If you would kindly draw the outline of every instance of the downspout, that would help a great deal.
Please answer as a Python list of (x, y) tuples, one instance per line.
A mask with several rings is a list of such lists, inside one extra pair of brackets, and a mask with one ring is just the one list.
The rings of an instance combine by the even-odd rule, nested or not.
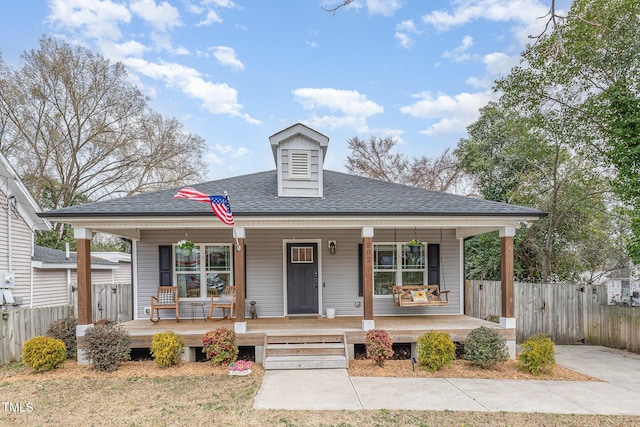
[[(68, 305), (73, 305), (73, 293), (72, 284), (71, 277), (72, 279), (71, 273), (71, 269), (67, 267), (66, 272), (67, 277), (68, 299)], [(69, 242), (65, 242), (65, 256), (66, 260), (69, 260), (70, 256), (70, 246)]]
[(8, 206), (7, 214), (8, 212), (7, 224), (8, 246), (7, 244), (8, 252), (8, 270), (10, 273), (13, 272), (12, 263), (12, 214), (17, 202), (15, 197), (16, 196), (12, 195), (7, 198), (7, 208)]
[[(30, 265), (29, 282), (30, 295), (29, 304), (29, 308), (33, 308), (34, 281), (34, 269), (33, 267), (32, 260)], [(31, 244), (31, 259), (33, 260), (34, 253), (35, 249), (35, 237), (34, 233), (32, 233)]]

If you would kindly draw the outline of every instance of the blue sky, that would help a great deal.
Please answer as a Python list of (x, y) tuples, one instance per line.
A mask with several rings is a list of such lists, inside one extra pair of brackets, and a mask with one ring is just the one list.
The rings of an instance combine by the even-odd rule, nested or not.
[[(132, 81), (151, 99), (150, 106), (166, 116), (177, 117), (188, 131), (202, 136), (207, 142), (208, 179), (214, 179), (273, 169), (275, 165), (267, 137), (299, 121), (331, 138), (324, 168), (345, 172), (348, 139), (393, 136), (399, 141), (398, 151), (411, 156), (437, 156), (466, 135), (466, 127), (478, 117), (478, 109), (497, 96), (491, 90), (493, 80), (508, 74), (531, 35), (541, 32), (551, 0), (356, 0), (333, 15), (322, 10), (342, 3), (338, 0), (27, 0), (0, 2), (0, 53), (9, 66), (18, 66), (21, 52), (36, 48), (42, 34), (80, 44), (126, 65)], [(571, 0), (562, 0), (555, 2), (566, 10)]]

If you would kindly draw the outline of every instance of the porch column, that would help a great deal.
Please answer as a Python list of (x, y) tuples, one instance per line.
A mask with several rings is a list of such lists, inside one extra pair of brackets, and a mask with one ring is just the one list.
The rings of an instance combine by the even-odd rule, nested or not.
[(376, 328), (373, 316), (373, 241), (374, 231), (373, 227), (362, 227), (363, 248), (362, 259), (363, 273), (363, 307), (364, 314), (362, 324), (362, 329), (366, 331)]
[(234, 282), (236, 289), (236, 317), (234, 325), (234, 329), (235, 333), (247, 333), (247, 323), (245, 317), (245, 291), (246, 287), (245, 268), (245, 250), (244, 246), (245, 236), (245, 231), (244, 227), (233, 226), (233, 234), (236, 241), (234, 247), (235, 252), (234, 263)]
[[(92, 309), (91, 266), (91, 246), (92, 230), (85, 228), (74, 228), (74, 236), (76, 240), (77, 270), (77, 288), (78, 324), (76, 328), (76, 334), (78, 341), (85, 335), (85, 331), (92, 323)], [(78, 349), (77, 359), (79, 364), (89, 363), (84, 357), (82, 350)]]
[[(508, 226), (501, 229), (499, 233), (501, 240), (501, 311), (500, 324), (503, 328), (512, 329), (516, 329), (516, 323), (514, 307), (514, 292), (513, 288), (514, 268), (514, 245), (515, 227)], [(515, 342), (508, 341), (507, 344), (511, 358), (515, 360)]]

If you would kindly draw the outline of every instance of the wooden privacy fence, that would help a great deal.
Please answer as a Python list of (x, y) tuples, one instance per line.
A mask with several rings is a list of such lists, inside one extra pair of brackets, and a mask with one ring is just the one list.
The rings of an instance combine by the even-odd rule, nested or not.
[[(20, 359), (22, 346), (25, 341), (39, 335), (45, 335), (50, 324), (54, 321), (71, 316), (75, 316), (77, 312), (77, 292), (73, 292), (73, 305), (30, 308), (9, 308), (0, 320), (0, 364), (6, 364)], [(116, 284), (92, 284), (92, 301), (93, 321), (104, 319), (112, 320), (116, 323), (121, 323), (132, 319), (132, 286), (128, 283), (120, 283)]]
[[(92, 286), (92, 317), (94, 322), (98, 320), (107, 319), (114, 321), (117, 324), (132, 320), (132, 285), (128, 283), (105, 284), (95, 283)], [(77, 292), (73, 292), (73, 304), (76, 313), (77, 311)]]
[[(640, 353), (640, 307), (607, 306), (607, 290), (605, 285), (594, 285), (582, 286), (563, 284), (537, 284), (514, 282), (514, 308), (516, 320), (516, 338), (518, 343), (536, 333), (543, 333), (551, 337), (556, 344), (575, 344), (580, 342), (595, 345), (601, 345)], [(465, 314), (483, 319), (501, 314), (501, 302), (500, 281), (479, 281), (471, 280), (465, 282)]]
[(10, 308), (1, 315), (0, 322), (0, 363), (4, 364), (19, 360), (21, 356), (22, 345), (26, 341), (36, 336), (45, 335), (50, 324), (54, 321), (74, 315), (72, 307), (68, 305), (63, 306), (57, 306), (33, 308)]

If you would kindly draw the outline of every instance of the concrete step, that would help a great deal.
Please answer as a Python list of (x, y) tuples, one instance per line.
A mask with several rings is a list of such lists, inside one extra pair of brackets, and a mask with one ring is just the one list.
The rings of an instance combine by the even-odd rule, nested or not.
[(287, 334), (273, 335), (269, 334), (265, 336), (263, 364), (263, 369), (303, 369), (348, 368), (348, 356), (346, 348), (344, 334), (301, 334)]
[(297, 343), (295, 344), (267, 344), (266, 351), (266, 356), (268, 357), (272, 356), (291, 355), (344, 355), (345, 351), (345, 347), (343, 343)]
[(335, 355), (317, 356), (271, 356), (264, 359), (263, 366), (264, 370), (287, 369), (344, 369), (348, 368), (348, 359), (344, 356)]

